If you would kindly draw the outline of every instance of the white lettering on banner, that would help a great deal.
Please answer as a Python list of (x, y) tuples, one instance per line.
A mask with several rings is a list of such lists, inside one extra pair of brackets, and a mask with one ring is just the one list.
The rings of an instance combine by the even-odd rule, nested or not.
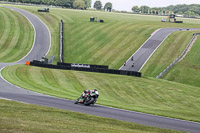
[(84, 68), (90, 68), (90, 65), (82, 64), (71, 64), (71, 67), (75, 67)]

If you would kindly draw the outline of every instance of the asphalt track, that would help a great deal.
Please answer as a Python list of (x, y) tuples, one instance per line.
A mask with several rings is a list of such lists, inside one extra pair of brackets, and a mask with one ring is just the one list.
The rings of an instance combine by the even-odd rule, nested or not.
[[(151, 115), (149, 114), (140, 113), (132, 111), (129, 111), (113, 108), (98, 105), (90, 106), (86, 106), (78, 105), (74, 104), (74, 101), (53, 97), (41, 94), (20, 88), (11, 84), (4, 80), (0, 74), (0, 98), (9, 99), (26, 103), (33, 104), (57, 108), (62, 109), (79, 112), (85, 113), (93, 115), (111, 118), (131, 122), (156, 127), (171, 129), (196, 133), (199, 133), (200, 129), (200, 123), (169, 118)], [(6, 66), (16, 64), (24, 64), (26, 60), (31, 60), (40, 58), (48, 52), (50, 45), (50, 34), (46, 25), (42, 22), (34, 15), (25, 11), (15, 8), (10, 8), (26, 16), (35, 28), (35, 39), (33, 47), (30, 53), (26, 57), (19, 61), (15, 63), (0, 63), (0, 70)], [(162, 31), (165, 32), (164, 28)], [(159, 35), (156, 36), (159, 37)]]
[[(138, 50), (127, 60), (125, 66), (123, 63), (123, 66), (119, 69), (121, 70), (136, 71), (140, 71), (152, 55), (162, 43), (171, 33), (176, 31), (180, 31), (180, 28), (162, 28), (152, 34), (151, 36)], [(181, 31), (194, 30), (200, 30), (200, 29), (185, 28), (181, 28)], [(133, 61), (132, 59), (133, 57)], [(134, 63), (134, 67), (133, 65)]]

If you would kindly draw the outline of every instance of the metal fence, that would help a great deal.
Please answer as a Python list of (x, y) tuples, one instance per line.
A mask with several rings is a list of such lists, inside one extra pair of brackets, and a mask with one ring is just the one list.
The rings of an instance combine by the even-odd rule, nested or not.
[(61, 19), (60, 26), (60, 62), (64, 62), (64, 40), (63, 36), (64, 32), (63, 27), (64, 27), (63, 22)]
[(48, 59), (48, 64), (53, 64), (53, 62), (55, 58), (55, 56), (50, 56), (52, 57)]
[(200, 33), (195, 33), (194, 35), (193, 33), (193, 38), (192, 39), (187, 46), (181, 55), (174, 61), (162, 72), (156, 77), (158, 79), (164, 76), (175, 64), (181, 60), (186, 53), (190, 46), (194, 40), (196, 36), (200, 35)]

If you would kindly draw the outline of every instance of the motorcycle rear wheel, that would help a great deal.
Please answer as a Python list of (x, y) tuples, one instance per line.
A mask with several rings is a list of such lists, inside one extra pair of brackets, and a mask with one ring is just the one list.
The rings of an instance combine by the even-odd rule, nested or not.
[(88, 105), (87, 106), (94, 103), (95, 99), (92, 97), (91, 97), (87, 100), (85, 100), (84, 105)]

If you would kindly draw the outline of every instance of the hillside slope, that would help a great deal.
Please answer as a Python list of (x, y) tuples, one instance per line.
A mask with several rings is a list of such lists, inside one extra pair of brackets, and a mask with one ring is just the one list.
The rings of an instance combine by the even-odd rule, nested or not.
[(200, 87), (200, 45), (199, 47), (200, 41), (200, 37), (198, 37), (197, 41), (196, 41), (191, 50), (183, 60), (182, 60), (171, 69), (163, 78), (170, 81), (173, 81), (186, 84), (195, 86)]
[(23, 16), (17, 12), (4, 7), (1, 7), (0, 5), (0, 62), (13, 62), (17, 61), (26, 55), (30, 50), (33, 44), (34, 35), (34, 31), (31, 25), (27, 19)]
[(152, 78), (138, 78), (129, 76), (125, 76), (105, 74), (84, 72), (49, 69), (29, 66), (21, 65), (15, 66), (10, 66), (3, 69), (2, 74), (5, 79), (14, 84), (23, 88), (45, 94), (63, 98), (71, 99), (75, 100), (79, 97), (84, 89), (92, 89), (96, 88), (100, 93), (98, 103), (104, 105), (136, 111), (177, 118), (196, 121), (200, 121), (199, 111), (200, 109), (200, 88), (177, 83), (171, 82), (164, 80), (159, 80)]
[(142, 133), (146, 132), (151, 133), (158, 133), (162, 132), (169, 133), (179, 133), (178, 131), (172, 130), (163, 129), (151, 127), (141, 125), (122, 121), (94, 116), (89, 115), (75, 112), (73, 112), (51, 108), (15, 102), (16, 101), (9, 101), (0, 99), (0, 132), (19, 132), (17, 133), (24, 132), (38, 132), (47, 133), (54, 132), (52, 133), (69, 132), (78, 133), (82, 132), (87, 133), (91, 133), (92, 130), (95, 129), (95, 132), (102, 133), (133, 133), (131, 132), (138, 133)]
[[(58, 8), (51, 8), (49, 13), (38, 13), (36, 7), (17, 6), (33, 13), (40, 17), (48, 26), (51, 32), (52, 36), (52, 48), (49, 54), (56, 56), (56, 61), (59, 61), (59, 25), (61, 18), (64, 22), (64, 38), (65, 62), (80, 63), (85, 63), (105, 65), (109, 65), (110, 68), (119, 69), (122, 64), (146, 41), (155, 30), (159, 28), (170, 27), (183, 27), (198, 28), (199, 21), (193, 20), (183, 19), (185, 24), (165, 23), (161, 23), (160, 21), (162, 17), (154, 16), (137, 15), (129, 14), (125, 14), (102, 12), (89, 11), (75, 10), (64, 9)], [(88, 22), (91, 16), (96, 17), (102, 19), (106, 22), (104, 23)], [(189, 42), (190, 38), (186, 38), (188, 42)], [(191, 33), (185, 33), (189, 35)]]

